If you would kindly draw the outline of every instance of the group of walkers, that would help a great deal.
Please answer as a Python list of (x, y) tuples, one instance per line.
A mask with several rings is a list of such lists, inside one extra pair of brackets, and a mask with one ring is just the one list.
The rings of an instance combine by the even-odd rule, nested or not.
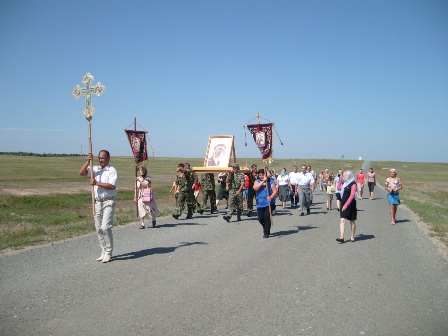
[[(223, 199), (227, 201), (226, 213), (222, 218), (229, 223), (235, 211), (238, 222), (242, 219), (244, 198), (247, 209), (247, 216), (251, 218), (254, 208), (254, 197), (258, 220), (263, 229), (263, 238), (269, 238), (272, 222), (272, 216), (275, 212), (277, 196), (284, 210), (289, 199), (291, 208), (299, 206), (300, 216), (309, 215), (316, 183), (327, 195), (327, 210), (331, 210), (334, 191), (340, 216), (340, 237), (335, 240), (343, 244), (346, 220), (350, 221), (351, 227), (350, 242), (355, 242), (355, 237), (357, 214), (356, 199), (361, 200), (364, 186), (368, 184), (371, 201), (373, 200), (376, 177), (371, 167), (366, 177), (361, 169), (356, 176), (349, 170), (344, 172), (340, 169), (336, 177), (326, 169), (317, 177), (311, 166), (303, 165), (298, 173), (298, 166), (294, 166), (292, 172), (287, 175), (285, 167), (277, 176), (273, 170), (258, 169), (256, 164), (252, 165), (249, 173), (242, 173), (238, 164), (233, 164), (231, 171), (218, 174), (218, 198), (215, 191), (215, 177), (213, 173), (203, 173), (199, 182), (197, 173), (190, 171), (190, 163), (180, 163), (177, 168), (176, 180), (173, 185), (176, 207), (173, 217), (178, 220), (187, 206), (187, 219), (191, 219), (195, 211), (202, 215), (209, 202), (210, 214), (217, 212), (218, 201)], [(107, 263), (112, 259), (113, 243), (112, 227), (114, 218), (116, 189), (119, 174), (110, 164), (110, 153), (106, 150), (101, 150), (98, 156), (99, 166), (92, 166), (93, 155), (89, 152), (87, 162), (81, 167), (79, 175), (90, 177), (90, 185), (94, 188), (95, 208), (94, 222), (101, 249), (101, 256), (95, 260)], [(139, 170), (140, 175), (135, 178), (136, 192), (134, 199), (138, 206), (138, 215), (141, 221), (140, 228), (145, 229), (144, 219), (147, 215), (155, 228), (156, 219), (160, 214), (151, 186), (151, 179), (148, 175), (147, 168), (143, 166)], [(395, 169), (391, 169), (385, 187), (390, 207), (391, 224), (395, 225), (397, 208), (400, 203), (399, 192), (403, 187)], [(202, 205), (198, 200), (198, 190), (202, 191)]]

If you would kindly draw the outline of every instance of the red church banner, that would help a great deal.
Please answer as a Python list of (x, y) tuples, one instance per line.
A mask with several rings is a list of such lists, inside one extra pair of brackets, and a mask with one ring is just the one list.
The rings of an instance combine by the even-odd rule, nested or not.
[(261, 153), (263, 161), (269, 160), (272, 156), (273, 146), (273, 140), (272, 136), (273, 122), (268, 124), (260, 124), (246, 125), (249, 131), (252, 135), (255, 142)]
[(133, 153), (135, 162), (137, 164), (143, 163), (147, 161), (147, 152), (146, 131), (125, 130)]

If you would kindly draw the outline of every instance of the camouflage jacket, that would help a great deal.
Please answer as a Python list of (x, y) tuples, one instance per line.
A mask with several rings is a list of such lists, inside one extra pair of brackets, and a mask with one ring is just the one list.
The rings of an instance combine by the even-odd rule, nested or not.
[(207, 191), (211, 190), (215, 190), (215, 185), (214, 174), (212, 173), (206, 173), (201, 176), (201, 180), (202, 190), (207, 190)]
[(189, 169), (188, 171), (190, 175), (191, 185), (191, 186), (195, 185), (198, 181), (198, 175), (196, 173), (192, 172)]
[(177, 175), (176, 178), (176, 182), (175, 182), (178, 187), (178, 191), (181, 192), (187, 192), (191, 190), (192, 186), (192, 180), (190, 172), (185, 172), (183, 176)]
[(229, 179), (229, 191), (234, 191), (234, 192), (238, 191), (241, 187), (242, 186), (244, 187), (245, 180), (244, 179), (244, 174), (242, 173), (238, 173), (234, 174), (230, 174)]

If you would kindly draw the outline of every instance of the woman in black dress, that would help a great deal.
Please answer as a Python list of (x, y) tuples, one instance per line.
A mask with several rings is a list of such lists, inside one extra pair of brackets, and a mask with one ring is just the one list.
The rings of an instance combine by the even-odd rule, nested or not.
[(344, 237), (345, 226), (346, 220), (349, 220), (351, 224), (351, 235), (350, 242), (355, 242), (355, 236), (357, 213), (356, 202), (357, 186), (354, 175), (351, 171), (347, 171), (343, 173), (343, 178), (344, 184), (342, 185), (341, 196), (340, 221), (340, 237), (335, 240), (343, 244), (345, 242)]

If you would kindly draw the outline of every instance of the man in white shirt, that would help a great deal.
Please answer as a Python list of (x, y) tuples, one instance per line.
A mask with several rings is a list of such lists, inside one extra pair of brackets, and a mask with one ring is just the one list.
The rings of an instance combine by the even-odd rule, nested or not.
[(112, 227), (114, 218), (115, 204), (115, 199), (117, 192), (116, 187), (118, 179), (118, 174), (115, 168), (109, 165), (110, 159), (110, 153), (106, 150), (101, 150), (98, 155), (99, 165), (93, 167), (93, 174), (90, 170), (90, 162), (93, 158), (92, 153), (88, 153), (88, 160), (81, 168), (79, 174), (82, 176), (90, 176), (90, 185), (94, 186), (95, 210), (94, 222), (101, 249), (101, 256), (96, 260), (105, 263), (111, 261), (113, 249), (113, 240)]
[[(307, 172), (311, 174), (311, 175), (315, 181), (317, 180), (317, 176), (315, 172), (312, 168), (311, 165), (307, 165)], [(312, 202), (309, 204), (313, 204), (313, 197), (314, 195), (315, 183), (314, 186), (311, 192), (311, 198), (310, 202)]]
[(301, 216), (304, 216), (304, 209), (307, 208), (307, 214), (311, 213), (310, 212), (311, 198), (311, 194), (314, 189), (315, 180), (311, 174), (307, 172), (307, 165), (302, 165), (301, 171), (297, 177), (297, 183), (299, 198), (301, 201)]
[(293, 172), (289, 173), (290, 185), (290, 194), (291, 208), (292, 208), (298, 204), (299, 200), (299, 198), (297, 188), (297, 179), (299, 172), (298, 173), (298, 168), (295, 164), (293, 167)]

